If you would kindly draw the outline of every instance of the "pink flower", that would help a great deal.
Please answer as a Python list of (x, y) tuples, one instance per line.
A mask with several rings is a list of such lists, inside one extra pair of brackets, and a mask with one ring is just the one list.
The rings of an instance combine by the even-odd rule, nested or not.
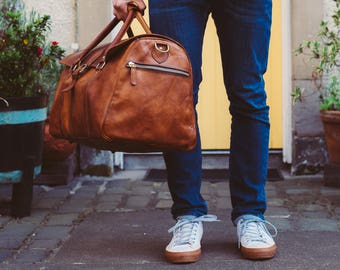
[(59, 43), (60, 42), (54, 41), (51, 42), (53, 46), (57, 46)]
[(41, 56), (43, 52), (43, 48), (41, 47), (37, 47), (37, 53), (36, 54), (39, 58)]

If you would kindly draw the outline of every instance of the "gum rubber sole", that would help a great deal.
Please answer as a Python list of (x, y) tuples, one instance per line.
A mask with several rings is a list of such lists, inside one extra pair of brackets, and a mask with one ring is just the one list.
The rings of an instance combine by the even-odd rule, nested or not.
[(255, 260), (270, 259), (274, 257), (276, 253), (277, 249), (277, 246), (275, 245), (272, 246), (267, 248), (246, 248), (242, 246), (241, 247), (241, 253), (243, 256), (243, 257), (248, 259)]
[(201, 253), (201, 249), (198, 249), (198, 250), (187, 252), (170, 252), (166, 250), (165, 252), (165, 256), (168, 261), (172, 263), (192, 263), (198, 261), (200, 258)]

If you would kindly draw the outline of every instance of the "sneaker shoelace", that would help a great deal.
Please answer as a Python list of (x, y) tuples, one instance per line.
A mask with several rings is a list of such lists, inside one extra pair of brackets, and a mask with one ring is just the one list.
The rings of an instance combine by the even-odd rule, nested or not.
[(203, 216), (192, 218), (187, 218), (179, 219), (175, 225), (168, 230), (169, 233), (173, 232), (174, 236), (175, 236), (174, 241), (174, 245), (178, 246), (183, 245), (189, 244), (193, 244), (196, 240), (198, 229), (199, 223), (202, 222), (212, 222), (219, 221), (215, 215), (203, 215)]
[[(276, 227), (271, 223), (265, 220), (259, 219), (247, 219), (242, 221), (241, 222), (241, 228), (238, 232), (238, 246), (240, 249), (241, 243), (241, 236), (246, 237), (244, 238), (248, 241), (256, 241), (265, 243), (266, 241), (264, 233), (272, 237), (276, 237), (278, 232)], [(273, 235), (268, 229), (267, 229), (266, 225), (269, 225), (274, 231)]]

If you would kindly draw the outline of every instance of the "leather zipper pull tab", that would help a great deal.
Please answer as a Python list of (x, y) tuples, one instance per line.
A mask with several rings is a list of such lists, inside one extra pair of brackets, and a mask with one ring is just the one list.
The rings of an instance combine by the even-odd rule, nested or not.
[(131, 85), (136, 86), (137, 84), (137, 74), (136, 65), (135, 63), (130, 61), (130, 62), (127, 63), (128, 67), (130, 67), (130, 81)]

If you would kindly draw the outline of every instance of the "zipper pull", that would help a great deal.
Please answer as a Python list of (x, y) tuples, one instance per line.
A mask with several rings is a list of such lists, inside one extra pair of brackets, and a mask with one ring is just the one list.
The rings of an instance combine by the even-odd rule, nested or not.
[(134, 62), (130, 61), (131, 62), (128, 62), (127, 66), (130, 67), (130, 81), (131, 85), (136, 86), (137, 84), (137, 77), (136, 64)]

